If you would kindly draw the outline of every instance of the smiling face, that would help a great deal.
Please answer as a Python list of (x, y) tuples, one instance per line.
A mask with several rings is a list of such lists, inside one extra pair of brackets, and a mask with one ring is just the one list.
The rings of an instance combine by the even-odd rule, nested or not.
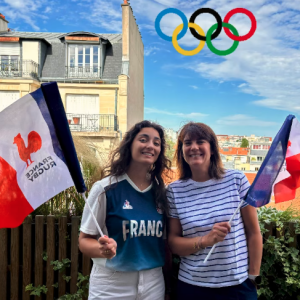
[(146, 127), (141, 129), (134, 139), (132, 143), (131, 149), (131, 153), (132, 161), (135, 162), (149, 165), (149, 166), (155, 163), (161, 151), (161, 140), (158, 131), (150, 127)]
[(210, 159), (212, 154), (210, 144), (209, 142), (203, 139), (190, 138), (187, 134), (183, 141), (183, 143), (182, 150), (184, 159), (189, 166), (190, 166), (191, 170), (200, 169), (203, 171), (208, 172), (208, 171), (210, 164)]

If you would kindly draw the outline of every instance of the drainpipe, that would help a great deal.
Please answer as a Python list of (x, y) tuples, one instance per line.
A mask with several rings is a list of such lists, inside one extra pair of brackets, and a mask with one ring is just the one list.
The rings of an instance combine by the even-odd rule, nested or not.
[[(117, 102), (118, 98), (118, 88), (116, 88), (115, 91), (115, 110), (116, 122), (118, 122), (117, 117), (117, 108), (118, 100)], [(117, 127), (117, 132), (120, 133), (120, 143), (122, 140), (122, 131), (118, 128)]]
[(116, 131), (120, 133), (120, 143), (122, 140), (122, 131), (119, 129)]
[(117, 116), (117, 100), (118, 92), (118, 88), (116, 88), (115, 91), (115, 116)]

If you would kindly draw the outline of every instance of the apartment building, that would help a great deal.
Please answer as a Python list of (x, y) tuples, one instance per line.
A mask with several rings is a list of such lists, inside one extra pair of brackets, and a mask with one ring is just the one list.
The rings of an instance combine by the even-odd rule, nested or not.
[(117, 34), (104, 34), (82, 31), (58, 33), (50, 32), (31, 32), (13, 31), (8, 28), (8, 20), (0, 14), (0, 111), (21, 97), (39, 88), (41, 83), (57, 81), (71, 131), (76, 135), (92, 139), (96, 146), (103, 150), (108, 151), (119, 141), (127, 130), (137, 122), (143, 120), (144, 102), (144, 48), (140, 33), (133, 14), (131, 6), (126, 1), (121, 5), (122, 13), (122, 32)]

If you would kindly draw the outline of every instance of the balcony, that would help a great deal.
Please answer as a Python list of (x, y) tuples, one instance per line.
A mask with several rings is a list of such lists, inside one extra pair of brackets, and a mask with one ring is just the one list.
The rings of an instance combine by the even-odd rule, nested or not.
[(100, 79), (101, 77), (101, 68), (99, 67), (87, 66), (81, 67), (79, 66), (75, 67), (70, 66), (66, 66), (65, 69), (65, 78), (84, 79)]
[(250, 160), (250, 165), (260, 165), (264, 162), (262, 161), (256, 161), (258, 160), (254, 161)]
[(17, 78), (15, 77), (22, 78), (32, 78), (37, 79), (38, 77), (38, 64), (35, 62), (31, 60), (2, 60), (0, 64), (0, 77), (3, 78)]
[(90, 132), (111, 131), (117, 131), (118, 127), (117, 116), (112, 114), (80, 114), (66, 113), (69, 125), (71, 131), (86, 132)]

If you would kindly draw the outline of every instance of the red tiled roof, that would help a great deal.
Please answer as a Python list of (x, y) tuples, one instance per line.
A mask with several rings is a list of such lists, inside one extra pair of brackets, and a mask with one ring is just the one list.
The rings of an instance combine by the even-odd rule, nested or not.
[(219, 149), (220, 153), (226, 155), (247, 155), (249, 150), (249, 148), (230, 147), (229, 146), (228, 151), (224, 151), (224, 149), (222, 148)]

